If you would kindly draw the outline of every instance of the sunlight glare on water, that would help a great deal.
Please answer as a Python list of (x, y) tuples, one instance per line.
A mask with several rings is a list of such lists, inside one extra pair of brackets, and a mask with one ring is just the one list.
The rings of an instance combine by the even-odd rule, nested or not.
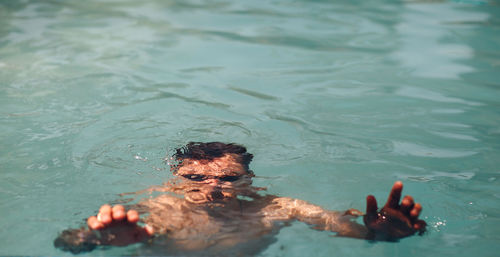
[[(110, 1), (0, 1), (0, 214), (0, 255), (63, 255), (51, 243), (61, 230), (79, 226), (104, 203), (117, 202), (120, 193), (136, 191), (165, 182), (172, 176), (164, 159), (176, 148), (190, 141), (223, 141), (244, 144), (255, 157), (251, 167), (256, 174), (255, 185), (267, 187), (269, 193), (303, 199), (333, 210), (364, 209), (366, 194), (373, 194), (383, 202), (394, 180), (403, 180), (406, 192), (423, 204), (423, 216), (429, 225), (429, 233), (390, 243), (331, 237), (332, 233), (316, 231), (298, 222), (281, 230), (276, 242), (261, 252), (261, 256), (435, 256), (495, 256), (499, 248), (499, 179), (500, 133), (499, 124), (500, 6), (498, 1), (176, 1)], [(138, 245), (122, 248), (102, 249), (92, 253), (98, 255), (134, 255)]]

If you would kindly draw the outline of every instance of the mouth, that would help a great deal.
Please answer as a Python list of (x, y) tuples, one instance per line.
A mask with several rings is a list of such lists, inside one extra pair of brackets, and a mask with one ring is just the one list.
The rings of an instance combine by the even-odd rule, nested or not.
[(225, 198), (223, 193), (221, 192), (223, 191), (218, 190), (216, 191), (212, 191), (210, 195), (212, 200), (221, 200)]
[(193, 203), (204, 203), (216, 201), (223, 200), (226, 198), (225, 193), (219, 188), (206, 192), (199, 190), (201, 189), (196, 189), (188, 190), (190, 191), (185, 194), (185, 199)]

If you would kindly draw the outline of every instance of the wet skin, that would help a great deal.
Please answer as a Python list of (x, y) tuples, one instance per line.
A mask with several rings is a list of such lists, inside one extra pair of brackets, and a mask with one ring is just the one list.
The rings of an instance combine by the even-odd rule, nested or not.
[[(379, 212), (375, 196), (367, 196), (366, 213), (363, 217), (365, 226), (352, 221), (363, 213), (353, 209), (343, 212), (330, 211), (301, 200), (274, 196), (259, 196), (251, 191), (251, 176), (235, 156), (228, 154), (210, 161), (184, 159), (174, 173), (180, 178), (183, 198), (167, 194), (144, 200), (136, 206), (149, 214), (145, 221), (145, 226), (138, 225), (139, 213), (135, 210), (126, 211), (122, 205), (103, 205), (96, 216), (88, 217), (87, 224), (91, 231), (99, 231), (101, 235), (101, 244), (121, 246), (144, 241), (154, 237), (170, 242), (165, 244), (180, 251), (191, 251), (209, 249), (220, 250), (253, 241), (258, 243), (259, 238), (275, 233), (287, 222), (298, 220), (311, 225), (316, 229), (336, 232), (338, 236), (380, 240), (394, 240), (423, 232), (426, 225), (424, 221), (418, 219), (422, 209), (421, 205), (415, 202), (411, 196), (406, 196), (400, 201), (403, 185), (400, 181), (394, 184), (384, 207)], [(251, 200), (240, 200), (237, 195), (250, 195)]]

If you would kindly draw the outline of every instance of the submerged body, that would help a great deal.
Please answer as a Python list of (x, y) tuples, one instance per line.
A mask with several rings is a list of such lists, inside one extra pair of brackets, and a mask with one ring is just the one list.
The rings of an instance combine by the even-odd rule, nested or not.
[[(251, 201), (236, 199), (226, 203), (212, 203), (194, 204), (183, 199), (167, 195), (163, 195), (143, 204), (155, 206), (148, 206), (149, 214), (145, 220), (146, 224), (152, 226), (157, 235), (148, 246), (148, 250), (154, 253), (184, 254), (195, 255), (199, 253), (205, 255), (226, 255), (247, 256), (256, 254), (275, 241), (275, 236), (287, 221), (286, 214), (276, 212), (276, 209), (265, 203), (272, 199), (263, 199), (255, 201)], [(269, 216), (272, 212), (274, 217)]]
[(348, 214), (325, 210), (318, 206), (296, 199), (278, 197), (269, 195), (256, 197), (248, 200), (244, 199), (234, 198), (224, 201), (215, 201), (203, 203), (194, 203), (182, 198), (167, 194), (140, 202), (135, 208), (143, 210), (149, 215), (143, 221), (152, 227), (158, 235), (149, 246), (163, 253), (194, 253), (199, 252), (205, 255), (209, 253), (219, 255), (223, 253), (232, 254), (237, 253), (244, 256), (256, 254), (275, 241), (275, 236), (280, 230), (284, 226), (295, 220), (299, 220), (315, 226), (315, 229), (335, 231), (349, 231), (353, 229), (348, 226), (362, 226), (349, 220), (355, 216)]
[[(405, 196), (400, 205), (402, 182), (395, 182), (384, 207), (379, 211), (374, 196), (368, 196), (366, 212), (363, 216), (364, 225), (354, 222), (355, 218), (362, 215), (360, 211), (352, 209), (342, 212), (331, 211), (298, 199), (258, 194), (262, 189), (251, 186), (253, 173), (248, 167), (252, 157), (243, 146), (214, 142), (210, 143), (190, 143), (184, 148), (178, 150), (175, 156), (180, 163), (172, 168), (177, 179), (162, 187), (152, 188), (146, 191), (160, 191), (165, 193), (156, 197), (144, 199), (126, 211), (124, 206), (119, 205), (111, 206), (103, 204), (97, 216), (90, 216), (87, 221), (89, 229), (65, 231), (55, 241), (56, 247), (74, 252), (93, 249), (98, 245), (122, 246), (144, 241), (146, 247), (142, 255), (189, 255), (246, 256), (255, 255), (275, 241), (275, 236), (282, 227), (294, 221), (300, 221), (308, 224), (315, 229), (335, 232), (337, 236), (341, 236), (374, 240), (394, 240), (425, 231), (425, 221), (417, 219), (422, 209), (420, 204), (414, 202), (412, 196)], [(146, 226), (137, 225), (140, 213), (145, 215), (142, 221)]]

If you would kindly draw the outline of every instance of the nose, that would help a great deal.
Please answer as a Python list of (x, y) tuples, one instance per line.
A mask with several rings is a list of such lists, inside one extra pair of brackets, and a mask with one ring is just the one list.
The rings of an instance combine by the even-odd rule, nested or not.
[(219, 184), (219, 180), (214, 178), (209, 178), (211, 179), (206, 179), (205, 182), (206, 184), (215, 186)]

